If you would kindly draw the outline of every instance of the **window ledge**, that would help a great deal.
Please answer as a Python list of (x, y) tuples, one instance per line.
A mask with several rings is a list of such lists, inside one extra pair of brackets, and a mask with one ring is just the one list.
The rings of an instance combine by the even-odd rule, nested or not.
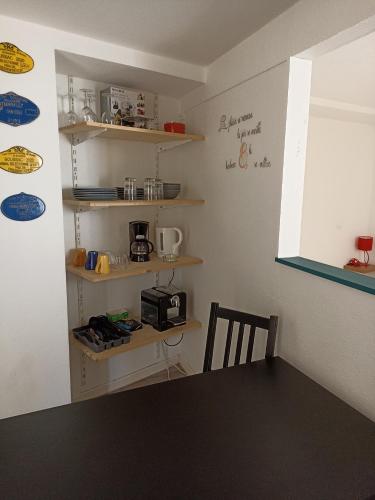
[(317, 276), (367, 293), (375, 295), (375, 278), (362, 274), (349, 271), (325, 264), (300, 257), (291, 257), (287, 258), (275, 258), (275, 261), (279, 263)]

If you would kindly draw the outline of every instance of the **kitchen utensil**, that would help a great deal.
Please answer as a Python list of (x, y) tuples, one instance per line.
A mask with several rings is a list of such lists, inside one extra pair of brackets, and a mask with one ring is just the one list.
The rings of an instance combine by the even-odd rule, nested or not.
[(163, 199), (163, 183), (161, 179), (157, 178), (154, 181), (154, 199), (161, 200)]
[(166, 122), (168, 123), (164, 123), (164, 130), (167, 132), (171, 132), (184, 134), (186, 129), (185, 124), (180, 122)]
[(109, 256), (107, 255), (99, 255), (95, 269), (95, 272), (99, 274), (109, 274), (110, 272), (110, 265)]
[(133, 256), (132, 249), (132, 243), (138, 240), (143, 240), (147, 241), (148, 239), (149, 227), (149, 223), (145, 221), (133, 221), (129, 223), (129, 232), (130, 254), (130, 259), (136, 262), (145, 261), (149, 261), (148, 253), (144, 255), (145, 259), (140, 261), (139, 254)]
[(91, 89), (80, 89), (80, 90), (84, 95), (84, 106), (81, 111), (81, 118), (84, 122), (88, 122), (92, 121), (97, 122), (98, 120), (97, 116), (91, 107), (91, 100), (94, 96)]
[(85, 269), (88, 270), (95, 270), (97, 264), (98, 256), (98, 252), (96, 251), (89, 251), (87, 255), (87, 259), (85, 265)]
[(154, 188), (155, 182), (155, 180), (156, 179), (147, 177), (147, 178), (144, 179), (144, 199), (149, 200), (155, 199), (154, 198), (154, 194), (155, 186)]
[(150, 260), (149, 255), (154, 249), (153, 244), (142, 236), (137, 236), (137, 240), (133, 241), (130, 247), (131, 255), (131, 260), (137, 262), (145, 262)]
[(86, 257), (86, 249), (84, 248), (76, 248), (71, 250), (70, 255), (70, 261), (73, 266), (77, 267), (81, 267), (85, 265)]
[(170, 255), (178, 256), (180, 247), (183, 240), (183, 236), (182, 232), (179, 228), (175, 227), (170, 228), (166, 227), (156, 227), (156, 243), (157, 253), (159, 258), (163, 258), (165, 256), (172, 256)]
[(125, 201), (126, 200), (132, 200), (136, 199), (137, 196), (136, 179), (137, 178), (125, 177), (124, 184), (124, 192), (123, 192)]

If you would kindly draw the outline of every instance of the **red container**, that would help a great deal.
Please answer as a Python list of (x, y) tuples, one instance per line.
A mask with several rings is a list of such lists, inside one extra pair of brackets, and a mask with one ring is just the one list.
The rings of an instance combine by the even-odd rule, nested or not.
[(176, 122), (168, 122), (164, 124), (164, 130), (167, 132), (171, 132), (184, 134), (185, 132), (185, 128), (186, 128), (184, 123)]

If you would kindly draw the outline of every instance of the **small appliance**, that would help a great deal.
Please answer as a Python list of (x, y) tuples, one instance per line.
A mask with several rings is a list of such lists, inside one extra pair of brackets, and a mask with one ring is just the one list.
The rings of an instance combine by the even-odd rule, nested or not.
[(183, 236), (182, 232), (179, 228), (175, 227), (170, 228), (166, 227), (156, 227), (156, 240), (157, 254), (159, 258), (170, 255), (179, 256), (179, 249), (183, 240)]
[(169, 329), (186, 323), (186, 293), (177, 289), (173, 287), (155, 287), (141, 291), (141, 322), (152, 325), (157, 331), (164, 331)]
[(145, 221), (133, 221), (129, 223), (130, 258), (133, 262), (145, 262), (150, 260), (149, 255), (153, 250), (153, 245), (148, 239), (149, 223)]

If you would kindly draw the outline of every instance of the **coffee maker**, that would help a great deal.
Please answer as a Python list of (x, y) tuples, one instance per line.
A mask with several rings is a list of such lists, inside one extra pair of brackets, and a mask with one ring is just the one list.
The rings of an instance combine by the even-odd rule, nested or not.
[(148, 239), (149, 223), (145, 221), (133, 221), (129, 223), (130, 261), (139, 262), (146, 262), (150, 260), (149, 255), (154, 249), (153, 245)]

